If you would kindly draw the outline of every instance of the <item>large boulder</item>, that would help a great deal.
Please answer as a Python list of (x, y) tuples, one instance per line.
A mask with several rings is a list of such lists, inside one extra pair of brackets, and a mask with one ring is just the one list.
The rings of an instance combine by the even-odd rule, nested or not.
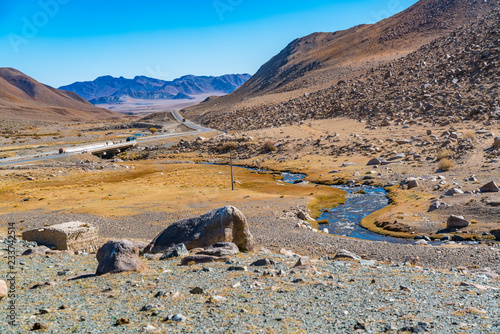
[(226, 206), (196, 217), (181, 220), (173, 223), (156, 237), (144, 250), (145, 253), (155, 253), (162, 252), (171, 247), (177, 244), (184, 243), (187, 249), (204, 248), (212, 245), (218, 242), (231, 242), (237, 245), (240, 251), (251, 251), (254, 247), (254, 240), (245, 217), (241, 211), (232, 206)]
[(482, 193), (493, 192), (499, 192), (500, 189), (499, 188), (495, 182), (496, 181), (492, 181), (484, 185), (479, 189)]
[(81, 250), (85, 249), (88, 252), (95, 251), (98, 247), (98, 227), (90, 223), (74, 221), (53, 225), (43, 228), (26, 231), (22, 233), (22, 238), (27, 241), (34, 241), (38, 244), (45, 245), (58, 250)]
[(128, 271), (141, 271), (149, 268), (148, 266), (139, 259), (139, 250), (133, 242), (126, 240), (112, 240), (114, 241), (109, 241), (100, 248), (97, 252), (96, 257), (98, 261), (98, 267), (95, 275), (100, 275), (108, 273), (116, 273)]
[(449, 217), (447, 221), (447, 227), (448, 229), (453, 228), (464, 228), (470, 225), (470, 222), (467, 220), (462, 216), (455, 216), (453, 215)]

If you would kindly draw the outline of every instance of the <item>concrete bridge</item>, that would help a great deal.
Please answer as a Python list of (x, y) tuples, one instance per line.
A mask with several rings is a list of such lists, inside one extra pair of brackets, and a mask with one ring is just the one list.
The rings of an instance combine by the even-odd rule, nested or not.
[(108, 142), (90, 145), (85, 146), (81, 146), (74, 148), (67, 148), (64, 153), (91, 153), (101, 158), (105, 157), (106, 158), (112, 157), (118, 154), (135, 146), (138, 143), (134, 140), (135, 141), (121, 142)]

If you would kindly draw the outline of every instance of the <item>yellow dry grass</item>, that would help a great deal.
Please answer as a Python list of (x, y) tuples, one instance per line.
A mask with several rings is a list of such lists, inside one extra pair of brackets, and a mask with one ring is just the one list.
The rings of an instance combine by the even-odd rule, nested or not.
[[(201, 213), (223, 205), (236, 205), (256, 200), (279, 200), (284, 197), (298, 198), (302, 197), (315, 206), (334, 205), (343, 200), (342, 191), (326, 186), (316, 186), (312, 185), (298, 186), (277, 182), (272, 174), (258, 174), (247, 169), (235, 168), (235, 191), (231, 190), (229, 167), (221, 166), (190, 164), (168, 164), (156, 160), (128, 163), (136, 169), (130, 170), (83, 172), (79, 170), (73, 170), (54, 179), (43, 179), (41, 174), (34, 182), (14, 177), (8, 178), (0, 192), (0, 214), (40, 209), (52, 211), (61, 210), (67, 212), (86, 213), (106, 217), (117, 217), (134, 215), (146, 211), (175, 212), (187, 211), (191, 214)], [(29, 201), (22, 200), (29, 197)]]
[(401, 189), (396, 186), (386, 188), (391, 204), (383, 208), (362, 219), (360, 223), (361, 226), (373, 232), (385, 235), (389, 235), (394, 237), (407, 238), (413, 238), (415, 235), (411, 233), (413, 231), (391, 231), (377, 226), (376, 223), (386, 221), (391, 222), (396, 220), (410, 227), (416, 227), (420, 222), (419, 216), (414, 214), (421, 212), (421, 207), (425, 206), (430, 199), (431, 195), (419, 193), (415, 191)]

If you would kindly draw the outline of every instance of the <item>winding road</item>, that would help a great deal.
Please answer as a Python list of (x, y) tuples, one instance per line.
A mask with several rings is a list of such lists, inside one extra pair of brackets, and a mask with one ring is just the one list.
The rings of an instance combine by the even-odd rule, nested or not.
[[(106, 146), (105, 142), (92, 142), (84, 145), (73, 147), (71, 147), (71, 152), (63, 154), (59, 154), (58, 150), (48, 152), (2, 159), (0, 163), (0, 167), (3, 166), (13, 165), (25, 163), (31, 163), (46, 160), (56, 159), (83, 153), (87, 151), (92, 151), (92, 149)], [(169, 138), (181, 137), (188, 135), (194, 135), (212, 131), (212, 129), (203, 127), (187, 120), (183, 122), (183, 118), (176, 110), (171, 112), (175, 120), (194, 131), (189, 131), (177, 133), (170, 133), (155, 135), (140, 138), (136, 139), (136, 143), (143, 143)], [(113, 146), (107, 146), (111, 148)]]

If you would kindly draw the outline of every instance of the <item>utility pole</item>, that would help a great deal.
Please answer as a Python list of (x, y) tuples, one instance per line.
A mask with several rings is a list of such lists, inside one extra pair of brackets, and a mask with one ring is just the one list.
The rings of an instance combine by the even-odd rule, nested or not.
[(231, 186), (232, 190), (234, 190), (234, 186), (233, 171), (232, 154), (232, 149), (230, 149), (230, 160), (231, 176)]

